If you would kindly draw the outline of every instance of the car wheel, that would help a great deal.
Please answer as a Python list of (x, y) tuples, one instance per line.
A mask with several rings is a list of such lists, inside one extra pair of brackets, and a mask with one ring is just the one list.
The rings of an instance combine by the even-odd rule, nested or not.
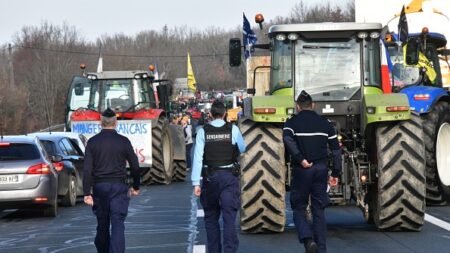
[(77, 191), (76, 192), (77, 185), (77, 181), (75, 176), (73, 175), (71, 175), (69, 179), (69, 181), (68, 190), (66, 194), (63, 198), (61, 202), (62, 205), (65, 206), (74, 206), (76, 205)]
[(58, 209), (57, 196), (55, 196), (53, 203), (49, 206), (44, 209), (43, 214), (46, 217), (56, 217), (57, 215)]

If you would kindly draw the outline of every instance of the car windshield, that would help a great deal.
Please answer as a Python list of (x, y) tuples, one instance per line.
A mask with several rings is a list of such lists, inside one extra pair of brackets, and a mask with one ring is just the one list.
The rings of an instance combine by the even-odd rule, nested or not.
[(0, 161), (5, 160), (32, 160), (39, 159), (40, 157), (39, 152), (35, 145), (31, 144), (21, 143), (11, 143), (7, 145), (0, 145)]
[(56, 147), (55, 143), (52, 141), (45, 140), (41, 140), (42, 145), (43, 143), (44, 148), (48, 155), (53, 156), (57, 154)]
[(295, 98), (302, 90), (306, 90), (312, 96), (315, 101), (337, 101), (348, 100), (360, 89), (361, 83), (361, 46), (353, 37), (352, 39), (335, 41), (310, 41), (298, 40), (295, 49), (295, 78), (296, 82), (295, 89)]
[[(99, 80), (93, 81), (95, 96), (91, 96), (91, 102), (94, 108), (98, 108), (99, 111), (104, 111), (108, 106), (117, 112), (123, 112), (145, 108), (150, 108), (151, 104), (151, 96), (153, 99), (153, 92), (148, 90), (148, 81), (145, 79), (109, 79), (105, 80)], [(95, 97), (100, 93), (100, 99), (96, 101)]]

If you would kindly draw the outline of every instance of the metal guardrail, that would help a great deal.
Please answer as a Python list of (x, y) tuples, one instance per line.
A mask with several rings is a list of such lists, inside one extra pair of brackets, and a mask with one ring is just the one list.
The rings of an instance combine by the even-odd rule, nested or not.
[(65, 124), (60, 124), (52, 126), (51, 126), (47, 128), (39, 130), (39, 132), (43, 132), (54, 131), (58, 130), (66, 132), (64, 131), (66, 131)]

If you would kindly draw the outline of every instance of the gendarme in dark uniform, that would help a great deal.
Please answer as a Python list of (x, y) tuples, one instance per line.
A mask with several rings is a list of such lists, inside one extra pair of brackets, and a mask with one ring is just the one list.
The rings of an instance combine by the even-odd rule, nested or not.
[[(235, 162), (239, 153), (245, 152), (245, 144), (242, 135), (237, 126), (227, 123), (223, 120), (225, 116), (226, 110), (224, 104), (220, 102), (214, 102), (211, 108), (211, 115), (215, 119), (201, 129), (198, 130), (194, 152), (193, 169), (191, 177), (195, 195), (200, 197), (200, 201), (204, 210), (204, 219), (207, 236), (208, 253), (222, 253), (222, 244), (221, 231), (219, 223), (220, 216), (222, 216), (223, 222), (223, 252), (228, 253), (236, 253), (239, 243), (235, 224), (237, 215), (240, 205), (240, 196), (239, 179), (237, 174), (233, 172)], [(200, 177), (202, 169), (207, 173), (203, 175), (202, 185), (200, 189)]]
[[(332, 124), (324, 117), (319, 115), (313, 111), (312, 97), (303, 90), (297, 99), (297, 107), (299, 113), (287, 121), (283, 130), (283, 137), (286, 147), (292, 158), (292, 168), (291, 195), (290, 200), (295, 224), (300, 242), (304, 244), (307, 253), (319, 252), (326, 253), (326, 222), (324, 212), (324, 208), (329, 205), (329, 197), (327, 192), (328, 182), (328, 171), (327, 164), (329, 147), (332, 151), (333, 157), (333, 167), (330, 182), (335, 182), (341, 170), (341, 153), (338, 142), (336, 132)], [(311, 196), (311, 209), (313, 217), (313, 225), (309, 224), (306, 217), (306, 210), (308, 203)]]
[(133, 186), (129, 194), (138, 196), (140, 179), (138, 159), (128, 138), (117, 133), (115, 129), (117, 124), (117, 120), (114, 112), (109, 108), (103, 112), (101, 121), (102, 125), (102, 131), (88, 140), (86, 149), (84, 165), (84, 174), (83, 183), (85, 203), (89, 205), (93, 205), (93, 211), (97, 218), (97, 234), (95, 240), (95, 245), (98, 252), (105, 253), (121, 253), (125, 251), (124, 222), (127, 215), (130, 197), (128, 195), (129, 189), (126, 183), (126, 162), (128, 162), (131, 170), (131, 174), (133, 178)]

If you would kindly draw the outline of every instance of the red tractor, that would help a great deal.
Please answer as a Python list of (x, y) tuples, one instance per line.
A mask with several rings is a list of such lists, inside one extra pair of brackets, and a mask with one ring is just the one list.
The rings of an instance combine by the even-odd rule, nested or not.
[[(84, 72), (85, 65), (80, 65), (83, 70), (83, 75), (74, 77), (70, 86), (66, 102), (66, 128), (74, 132), (83, 134), (88, 138), (96, 134), (101, 130), (100, 121), (101, 112), (109, 107), (116, 112), (118, 120), (118, 126), (116, 130), (121, 134), (129, 138), (139, 159), (142, 169), (142, 183), (147, 184), (153, 183), (168, 184), (173, 180), (178, 181), (184, 181), (186, 177), (186, 163), (184, 137), (181, 126), (169, 125), (165, 110), (170, 92), (170, 82), (166, 80), (154, 80), (153, 68), (149, 67), (149, 71), (138, 70), (134, 71), (112, 71)], [(156, 92), (153, 84), (159, 83)]]

